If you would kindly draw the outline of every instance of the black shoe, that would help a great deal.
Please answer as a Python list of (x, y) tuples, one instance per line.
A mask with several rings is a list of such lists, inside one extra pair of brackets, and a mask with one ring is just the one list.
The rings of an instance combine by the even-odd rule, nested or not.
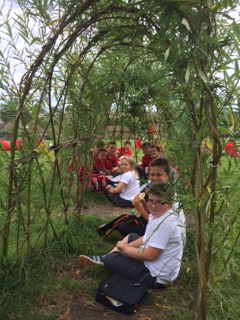
[(88, 266), (97, 265), (104, 265), (103, 258), (102, 256), (92, 256), (80, 255), (78, 258), (78, 259), (80, 266), (84, 267)]

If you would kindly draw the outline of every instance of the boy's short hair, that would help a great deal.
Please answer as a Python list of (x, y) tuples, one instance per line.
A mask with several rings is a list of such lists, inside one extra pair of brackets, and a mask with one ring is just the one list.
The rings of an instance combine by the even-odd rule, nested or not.
[(99, 155), (100, 153), (104, 152), (108, 153), (108, 151), (106, 149), (102, 148), (98, 150), (97, 154)]
[(158, 182), (150, 186), (148, 191), (148, 195), (152, 194), (153, 195), (161, 197), (168, 203), (173, 203), (174, 201), (174, 190), (173, 186), (169, 183)]
[(153, 149), (153, 148), (157, 150), (159, 153), (161, 149), (160, 148), (158, 145), (151, 145), (150, 148)]
[(110, 145), (111, 144), (116, 145), (116, 142), (115, 141), (111, 141), (107, 144)]
[(160, 166), (169, 177), (171, 173), (171, 168), (169, 163), (167, 159), (163, 158), (156, 158), (152, 160), (149, 164), (149, 168), (158, 166), (159, 168)]
[(152, 145), (152, 143), (150, 142), (145, 142), (141, 145), (141, 149), (145, 148), (146, 147), (151, 147)]
[(96, 147), (99, 148), (104, 148), (104, 144), (105, 144), (103, 140), (100, 138), (99, 138), (96, 143)]
[(128, 140), (127, 139), (124, 143), (124, 146), (128, 144), (131, 145), (131, 142)]

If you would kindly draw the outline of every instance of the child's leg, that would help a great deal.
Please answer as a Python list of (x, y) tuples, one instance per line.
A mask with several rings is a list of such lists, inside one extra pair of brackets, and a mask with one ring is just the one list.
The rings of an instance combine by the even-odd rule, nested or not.
[[(124, 242), (124, 243), (128, 243), (133, 241), (137, 239), (137, 237), (133, 239), (130, 241), (129, 242), (129, 237), (132, 235), (127, 235), (124, 239), (120, 240)], [(116, 245), (108, 254), (110, 253), (119, 251), (119, 250)]]
[(145, 266), (143, 262), (143, 261), (136, 260), (129, 257), (124, 256), (120, 253), (115, 251), (106, 255), (103, 259), (104, 265), (105, 268), (112, 273), (116, 273), (124, 275), (132, 279), (143, 282), (152, 288), (155, 288), (156, 284), (156, 278), (151, 276), (151, 275), (149, 271)]
[(106, 176), (104, 175), (99, 175), (98, 178), (99, 186), (100, 190), (104, 190), (107, 184), (106, 180)]
[(99, 187), (98, 180), (97, 176), (92, 176), (91, 180), (93, 188), (94, 193), (95, 192), (99, 191)]
[[(119, 252), (117, 248), (114, 248), (113, 251), (106, 255), (103, 259), (104, 265), (106, 269), (113, 273), (119, 273), (133, 279), (145, 282), (149, 287), (155, 288), (156, 284), (156, 278), (151, 276), (150, 272), (144, 265), (143, 261), (136, 260), (132, 258), (124, 256)], [(125, 237), (122, 241), (129, 243), (134, 241), (139, 238), (139, 235), (132, 233)]]

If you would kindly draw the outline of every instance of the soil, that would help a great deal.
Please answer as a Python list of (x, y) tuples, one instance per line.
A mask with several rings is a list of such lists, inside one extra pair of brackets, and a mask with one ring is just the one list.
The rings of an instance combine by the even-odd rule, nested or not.
[[(170, 319), (168, 316), (174, 306), (174, 302), (171, 300), (172, 306), (165, 295), (165, 291), (154, 292), (156, 298), (153, 299), (158, 301), (149, 305), (143, 305), (139, 311), (133, 316), (122, 315), (110, 310), (99, 304), (91, 297), (83, 294), (79, 296), (79, 291), (76, 291), (68, 289), (59, 289), (54, 294), (49, 297), (42, 297), (42, 301), (39, 301), (41, 308), (41, 313), (44, 319), (48, 319), (49, 314), (54, 314), (57, 316), (50, 319), (65, 320), (119, 320), (131, 319), (144, 320), (155, 320), (159, 319), (164, 320)], [(84, 208), (82, 213), (86, 214), (106, 216), (119, 215), (123, 213), (127, 213), (131, 210), (114, 207), (111, 203), (105, 203), (103, 204), (93, 205), (89, 208)], [(63, 270), (59, 273), (59, 277), (64, 278), (66, 281), (75, 278), (79, 280), (79, 266), (75, 259), (67, 265), (67, 269)]]
[(131, 210), (131, 208), (122, 208), (114, 206), (112, 203), (108, 202), (100, 204), (93, 204), (89, 207), (85, 208), (82, 210), (84, 214), (87, 214), (100, 216), (104, 217), (111, 216), (117, 216), (121, 214), (129, 213)]

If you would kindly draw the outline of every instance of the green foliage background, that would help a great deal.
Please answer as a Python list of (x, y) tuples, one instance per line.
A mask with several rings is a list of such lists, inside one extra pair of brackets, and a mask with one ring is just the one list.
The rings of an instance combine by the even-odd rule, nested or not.
[[(121, 143), (127, 136), (118, 129), (129, 128), (131, 138), (141, 135), (147, 140), (147, 128), (150, 123), (156, 126), (156, 140), (162, 143), (172, 164), (180, 168), (183, 190), (180, 199), (193, 221), (196, 252), (196, 298), (195, 309), (198, 319), (206, 319), (208, 311), (213, 318), (218, 314), (225, 318), (236, 310), (234, 298), (231, 309), (223, 293), (226, 288), (232, 286), (232, 279), (238, 276), (239, 210), (237, 192), (239, 177), (239, 159), (228, 159), (223, 153), (226, 137), (239, 137), (239, 63), (239, 22), (229, 15), (239, 5), (238, 1), (158, 1), (105, 1), (101, 0), (63, 1), (30, 1), (18, 0), (18, 4), (23, 11), (12, 18), (8, 0), (4, 1), (0, 10), (1, 22), (1, 38), (7, 44), (0, 52), (1, 119), (8, 121), (12, 144), (20, 136), (25, 143), (21, 151), (1, 152), (0, 157), (2, 171), (0, 175), (1, 192), (0, 199), (1, 233), (2, 243), (1, 258), (3, 266), (8, 265), (9, 261), (23, 261), (24, 266), (28, 265), (30, 257), (41, 249), (47, 250), (52, 240), (56, 245), (61, 238), (66, 252), (69, 248), (66, 238), (61, 235), (73, 219), (82, 220), (81, 213), (85, 193), (88, 187), (94, 147), (98, 139), (105, 136), (106, 126), (111, 125), (116, 128), (106, 140), (116, 139)], [(52, 142), (52, 149), (39, 148), (38, 130), (40, 125)], [(13, 62), (25, 67), (26, 72), (19, 83), (14, 76)], [(208, 141), (211, 151), (201, 152), (201, 141)], [(84, 182), (78, 178), (83, 169), (86, 174)], [(211, 302), (218, 300), (219, 309)], [(24, 44), (23, 48), (18, 45), (20, 39)]]

